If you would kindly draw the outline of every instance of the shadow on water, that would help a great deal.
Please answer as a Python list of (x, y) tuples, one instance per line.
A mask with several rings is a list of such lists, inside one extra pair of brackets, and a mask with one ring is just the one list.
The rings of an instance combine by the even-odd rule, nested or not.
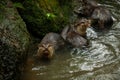
[[(102, 2), (112, 13), (114, 18), (117, 20), (114, 24), (112, 28), (109, 32), (105, 33), (103, 33), (98, 37), (93, 38), (89, 38), (90, 46), (89, 48), (83, 50), (75, 48), (70, 50), (61, 51), (55, 55), (53, 59), (49, 62), (47, 61), (43, 61), (35, 60), (35, 58), (31, 57), (29, 57), (26, 63), (24, 71), (23, 70), (22, 80), (119, 80), (120, 78), (120, 24), (119, 20), (120, 16), (120, 12), (118, 8), (120, 7), (120, 1), (114, 0), (111, 0)], [(31, 50), (30, 52), (32, 53)], [(33, 53), (34, 55), (34, 52)]]

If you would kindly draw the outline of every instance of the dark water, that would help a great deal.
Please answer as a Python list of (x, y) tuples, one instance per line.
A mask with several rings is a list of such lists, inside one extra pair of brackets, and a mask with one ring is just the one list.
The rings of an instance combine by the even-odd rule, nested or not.
[[(51, 60), (51, 62), (36, 61), (32, 58), (28, 58), (28, 59), (25, 66), (25, 70), (23, 71), (22, 80), (120, 80), (120, 21), (120, 11), (119, 9), (120, 5), (120, 1), (118, 0), (107, 0), (103, 2), (100, 3), (103, 5), (107, 7), (112, 13), (115, 20), (114, 24), (112, 28), (109, 32), (103, 33), (99, 34), (101, 35), (95, 36), (90, 35), (88, 36), (90, 43), (90, 47), (83, 50), (74, 48), (74, 49), (62, 51), (56, 54), (53, 60)], [(32, 51), (31, 52), (32, 54)]]

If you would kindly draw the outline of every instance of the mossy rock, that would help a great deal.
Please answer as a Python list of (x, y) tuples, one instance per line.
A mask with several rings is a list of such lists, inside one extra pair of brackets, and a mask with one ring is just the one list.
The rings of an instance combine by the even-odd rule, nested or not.
[(12, 2), (9, 0), (1, 0), (0, 3), (0, 64), (1, 62), (0, 69), (0, 80), (18, 80), (16, 79), (20, 72), (19, 71), (19, 67), (21, 63), (21, 62), (23, 59), (27, 54), (25, 53), (28, 48), (30, 41), (30, 36), (27, 30), (26, 26), (24, 22), (20, 16), (17, 11), (14, 7)]
[[(62, 1), (56, 0), (26, 0), (23, 2), (21, 1), (22, 6), (23, 4), (24, 9), (22, 8), (18, 8), (20, 14), (26, 23), (28, 29), (30, 33), (34, 35), (35, 36), (39, 37), (39, 38), (43, 37), (46, 33), (51, 32), (57, 32), (57, 33), (61, 32), (61, 31), (65, 25), (69, 23), (69, 20), (70, 16), (72, 13), (71, 5), (70, 5), (72, 0), (68, 0), (70, 1), (66, 0)], [(61, 3), (66, 2), (63, 4)], [(15, 1), (14, 1), (15, 3), (17, 2)]]

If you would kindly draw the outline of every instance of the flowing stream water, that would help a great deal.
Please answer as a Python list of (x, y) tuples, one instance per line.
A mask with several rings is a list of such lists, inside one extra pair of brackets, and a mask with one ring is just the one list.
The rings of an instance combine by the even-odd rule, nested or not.
[[(105, 6), (112, 12), (113, 16), (115, 19), (115, 21), (112, 27), (109, 31), (105, 33), (102, 33), (93, 39), (90, 34), (88, 37), (90, 47), (87, 48), (82, 50), (77, 48), (75, 48), (68, 50), (67, 49), (63, 51), (62, 50), (55, 55), (53, 60), (49, 61), (51, 62), (35, 61), (33, 58), (29, 57), (26, 63), (25, 68), (22, 75), (22, 79), (20, 80), (120, 80), (120, 18), (120, 9), (119, 11), (120, 5), (120, 1), (118, 0), (104, 0), (104, 1), (100, 3)], [(35, 53), (34, 48), (33, 50), (31, 49), (30, 53)]]

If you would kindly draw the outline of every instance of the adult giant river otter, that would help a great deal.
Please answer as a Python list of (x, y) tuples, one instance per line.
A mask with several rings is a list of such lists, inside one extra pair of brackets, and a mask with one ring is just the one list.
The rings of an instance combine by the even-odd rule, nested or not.
[(65, 44), (63, 39), (59, 34), (55, 33), (51, 33), (53, 32), (46, 34), (44, 38), (43, 38), (38, 46), (37, 54), (36, 55), (38, 58), (51, 59), (53, 56), (55, 52), (55, 50), (59, 49), (60, 48)]
[(97, 3), (96, 1), (92, 0), (81, 0), (82, 2), (82, 8), (80, 9), (78, 14), (82, 16), (83, 17), (84, 17), (88, 18), (92, 20), (92, 26), (97, 29), (100, 30), (107, 29), (111, 27), (113, 23), (113, 19), (111, 14), (109, 10), (102, 6)]
[(84, 46), (88, 44), (86, 37), (86, 30), (89, 26), (90, 28), (91, 21), (90, 21), (86, 19), (81, 19), (77, 21), (76, 20), (75, 24), (71, 24), (71, 25), (65, 27), (62, 31), (61, 35), (65, 41), (69, 43), (74, 47), (80, 47)]

